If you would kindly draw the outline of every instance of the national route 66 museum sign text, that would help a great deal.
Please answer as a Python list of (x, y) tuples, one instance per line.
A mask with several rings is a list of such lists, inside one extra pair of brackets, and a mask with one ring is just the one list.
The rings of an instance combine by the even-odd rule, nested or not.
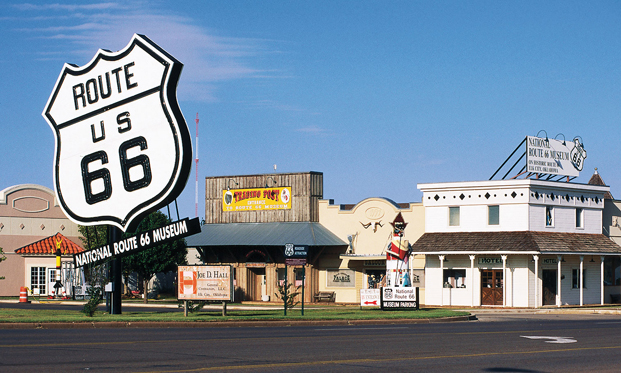
[(192, 154), (190, 134), (176, 99), (176, 86), (183, 65), (145, 36), (134, 35), (127, 47), (119, 52), (99, 51), (89, 63), (82, 67), (65, 64), (46, 106), (43, 115), (55, 133), (55, 152), (54, 179), (57, 196), (63, 209), (68, 216), (81, 225), (112, 224), (126, 231), (133, 221), (175, 199), (184, 188), (191, 170)]

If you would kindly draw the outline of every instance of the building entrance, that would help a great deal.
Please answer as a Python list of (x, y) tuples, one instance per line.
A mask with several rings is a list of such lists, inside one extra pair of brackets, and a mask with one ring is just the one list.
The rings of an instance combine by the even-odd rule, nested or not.
[(503, 270), (481, 270), (481, 282), (482, 286), (481, 293), (481, 305), (503, 305)]
[(542, 285), (543, 289), (542, 294), (542, 305), (556, 305), (557, 279), (557, 270), (548, 270), (544, 269), (542, 272)]
[(252, 301), (262, 301), (262, 295), (267, 295), (266, 284), (266, 273), (265, 268), (248, 268), (247, 289), (248, 290), (246, 299)]

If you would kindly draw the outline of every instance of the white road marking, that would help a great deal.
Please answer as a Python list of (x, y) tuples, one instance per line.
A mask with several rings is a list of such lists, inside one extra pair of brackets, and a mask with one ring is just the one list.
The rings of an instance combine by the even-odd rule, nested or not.
[(526, 338), (530, 339), (539, 340), (549, 339), (549, 341), (544, 341), (547, 343), (555, 343), (560, 344), (571, 343), (575, 343), (578, 341), (570, 337), (546, 336), (521, 336), (522, 338)]

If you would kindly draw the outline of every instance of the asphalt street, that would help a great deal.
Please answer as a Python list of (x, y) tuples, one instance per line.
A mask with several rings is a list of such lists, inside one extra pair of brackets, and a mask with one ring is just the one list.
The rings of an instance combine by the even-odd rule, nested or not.
[(621, 330), (621, 317), (614, 315), (591, 315), (481, 312), (476, 321), (426, 324), (413, 324), (338, 326), (270, 327), (212, 328), (133, 328), (0, 330), (0, 372), (79, 371), (168, 372), (202, 371), (301, 372), (397, 371), (464, 372), (551, 372), (584, 371), (615, 372), (621, 369), (621, 344), (618, 340)]

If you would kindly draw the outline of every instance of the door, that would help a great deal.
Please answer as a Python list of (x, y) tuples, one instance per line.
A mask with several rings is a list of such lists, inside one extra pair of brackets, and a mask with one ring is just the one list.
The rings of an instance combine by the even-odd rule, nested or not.
[(548, 270), (544, 269), (542, 272), (542, 289), (543, 287), (542, 296), (542, 303), (545, 307), (545, 305), (556, 305), (557, 279), (557, 270)]
[(265, 268), (249, 268), (248, 274), (247, 291), (247, 300), (254, 301), (260, 301), (264, 290), (266, 291), (265, 278)]
[(481, 305), (503, 305), (503, 270), (481, 270), (481, 282), (482, 286), (481, 293)]

